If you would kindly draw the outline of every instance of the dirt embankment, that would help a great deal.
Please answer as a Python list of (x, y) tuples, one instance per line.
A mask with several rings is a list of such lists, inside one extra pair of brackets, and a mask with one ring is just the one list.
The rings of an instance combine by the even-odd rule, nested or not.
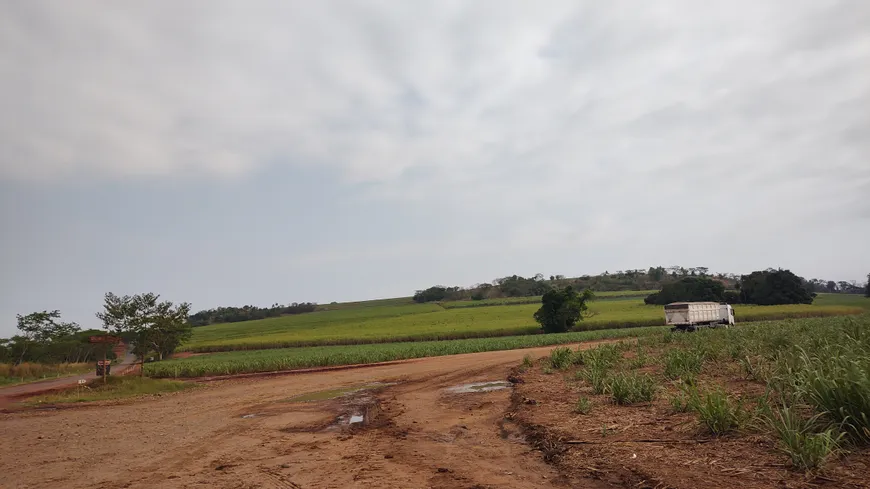
[[(870, 451), (861, 450), (833, 461), (821, 473), (807, 474), (791, 467), (787, 456), (777, 450), (776, 441), (771, 434), (750, 426), (738, 433), (714, 437), (700, 427), (696, 414), (688, 412), (675, 413), (669, 398), (679, 391), (671, 386), (651, 403), (618, 407), (605, 395), (595, 396), (588, 385), (560, 372), (545, 374), (540, 365), (522, 373), (514, 372), (517, 383), (512, 396), (512, 405), (508, 417), (525, 429), (528, 439), (559, 472), (572, 487), (612, 487), (689, 489), (700, 488), (720, 489), (815, 488), (867, 488), (870, 475)], [(766, 388), (761, 383), (746, 380), (739, 372), (723, 369), (704, 375), (704, 381), (727, 386), (729, 392), (748, 401), (764, 394)], [(575, 413), (576, 402), (582, 396), (590, 401), (587, 414)], [(652, 372), (654, 367), (647, 367), (639, 371)]]

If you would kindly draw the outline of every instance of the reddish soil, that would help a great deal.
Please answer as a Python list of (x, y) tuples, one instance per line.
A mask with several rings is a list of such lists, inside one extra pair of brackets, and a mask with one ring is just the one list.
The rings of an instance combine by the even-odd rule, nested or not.
[[(581, 387), (557, 374), (544, 376), (537, 367), (517, 378), (510, 375), (524, 355), (545, 356), (552, 347), (430, 358), (365, 368), (299, 373), (294, 375), (220, 380), (202, 384), (198, 389), (144, 399), (80, 405), (73, 409), (14, 411), (0, 415), (0, 487), (5, 488), (189, 488), (381, 488), (712, 487), (863, 487), (858, 476), (867, 474), (868, 458), (851, 458), (849, 468), (808, 479), (786, 467), (785, 460), (766, 439), (746, 437), (697, 443), (682, 442), (709, 438), (698, 434), (690, 414), (670, 415), (665, 404), (637, 407), (615, 407), (598, 398), (589, 417), (570, 413)], [(338, 398), (306, 402), (287, 402), (290, 397), (331, 389), (359, 386), (370, 382), (391, 382), (395, 384)], [(470, 382), (508, 379), (526, 380), (513, 388), (484, 393), (454, 394), (445, 389)], [(364, 415), (364, 422), (348, 425), (352, 415)], [(668, 442), (633, 443), (640, 437)], [(566, 444), (567, 440), (595, 442), (587, 445)], [(608, 426), (608, 438), (600, 437), (603, 425)]]
[[(79, 380), (83, 380), (90, 381), (98, 378), (95, 372), (96, 366), (93, 371), (83, 374), (75, 375), (0, 388), (0, 409), (4, 409), (22, 399), (36, 395), (65, 390), (78, 384)], [(127, 355), (120, 364), (111, 367), (111, 371), (113, 375), (117, 375), (128, 374), (136, 368), (131, 364), (136, 358), (131, 355)], [(0, 489), (4, 489), (1, 484)]]
[[(652, 404), (617, 407), (604, 395), (595, 396), (586, 382), (574, 380), (573, 372), (545, 374), (539, 365), (527, 372), (514, 374), (523, 382), (516, 385), (513, 395), (513, 410), (509, 417), (525, 428), (530, 440), (574, 487), (618, 487), (692, 489), (697, 488), (812, 488), (870, 488), (870, 451), (865, 450), (830, 462), (822, 473), (807, 475), (790, 467), (788, 457), (778, 451), (773, 435), (750, 427), (737, 433), (717, 438), (704, 431), (694, 413), (675, 413), (669, 401), (670, 396), (679, 392), (675, 385), (668, 385)], [(709, 369), (717, 375), (704, 374), (698, 378), (702, 386), (719, 385), (751, 407), (765, 391), (765, 385), (744, 379), (735, 364), (721, 364)], [(582, 395), (592, 402), (591, 410), (585, 415), (574, 412), (576, 402)], [(656, 373), (657, 367), (645, 367), (641, 372)]]
[[(525, 354), (548, 355), (551, 347), (431, 358), (373, 367), (249, 379), (245, 378), (204, 383), (199, 389), (133, 401), (93, 404), (72, 409), (14, 411), (0, 415), (0, 488), (187, 487), (236, 488), (409, 488), (564, 487), (558, 472), (525, 442), (517, 426), (502, 418), (510, 406), (511, 389), (483, 393), (449, 394), (444, 388), (473, 381), (504, 380)], [(380, 390), (338, 399), (303, 403), (286, 402), (291, 396), (378, 381), (399, 383)], [(335, 424), (338, 417), (366, 413), (366, 422), (351, 426)]]

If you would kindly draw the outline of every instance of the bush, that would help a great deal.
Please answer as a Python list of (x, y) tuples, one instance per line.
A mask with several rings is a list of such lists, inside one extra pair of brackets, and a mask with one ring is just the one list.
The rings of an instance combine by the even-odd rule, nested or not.
[(627, 405), (642, 402), (651, 402), (654, 398), (658, 387), (653, 378), (648, 375), (640, 375), (633, 373), (620, 373), (610, 378), (607, 382), (605, 390), (610, 393), (614, 402), (619, 405)]
[(830, 456), (836, 452), (840, 441), (844, 437), (842, 433), (837, 434), (833, 428), (818, 432), (815, 428), (818, 424), (820, 414), (808, 419), (801, 417), (792, 407), (782, 407), (774, 410), (764, 417), (764, 421), (774, 432), (778, 437), (780, 450), (789, 456), (793, 465), (799, 469), (809, 470), (821, 468)]

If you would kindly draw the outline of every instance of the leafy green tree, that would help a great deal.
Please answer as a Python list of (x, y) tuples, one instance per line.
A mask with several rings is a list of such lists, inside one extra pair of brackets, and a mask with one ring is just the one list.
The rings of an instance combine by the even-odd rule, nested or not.
[(870, 298), (870, 274), (868, 274), (867, 279), (867, 283), (865, 287), (865, 297), (866, 297)]
[(60, 321), (61, 314), (58, 310), (36, 312), (23, 316), (17, 314), (17, 327), (21, 334), (17, 337), (20, 344), (20, 353), (17, 363), (24, 361), (25, 356), (34, 343), (45, 344), (71, 336), (80, 330), (78, 324), (71, 322), (64, 322)]
[(769, 269), (764, 271), (757, 271), (741, 277), (741, 302), (747, 304), (767, 305), (788, 304), (812, 304), (816, 294), (808, 289), (804, 280), (790, 271), (781, 269)]
[(569, 331), (578, 321), (583, 319), (583, 314), (588, 310), (588, 302), (594, 298), (593, 292), (588, 289), (579, 294), (571, 285), (562, 289), (554, 288), (543, 294), (541, 307), (534, 315), (534, 319), (540, 324), (544, 333), (556, 333)]
[(176, 306), (170, 301), (159, 301), (159, 295), (149, 293), (130, 296), (118, 296), (112, 293), (106, 293), (104, 301), (104, 310), (95, 314), (101, 320), (105, 328), (132, 341), (134, 354), (139, 358), (142, 365), (141, 375), (144, 375), (144, 361), (151, 351), (155, 351), (160, 359), (171, 354), (178, 345), (191, 334), (191, 326), (187, 320), (191, 304), (183, 303)]
[(645, 298), (645, 304), (663, 305), (675, 302), (687, 302), (706, 301), (721, 302), (724, 300), (725, 288), (721, 282), (707, 277), (695, 277), (689, 276), (672, 283), (664, 285), (661, 291), (650, 295)]

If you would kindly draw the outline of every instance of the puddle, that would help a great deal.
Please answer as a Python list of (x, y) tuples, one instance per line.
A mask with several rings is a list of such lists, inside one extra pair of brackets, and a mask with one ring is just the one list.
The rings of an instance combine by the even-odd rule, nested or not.
[(242, 415), (241, 418), (246, 419), (257, 417), (257, 414), (245, 414), (247, 415)]
[(376, 382), (358, 386), (354, 386), (328, 390), (313, 392), (299, 395), (286, 399), (285, 402), (310, 402), (334, 399), (369, 390), (395, 385), (395, 383), (386, 383)]
[(453, 393), (472, 393), (489, 392), (508, 388), (513, 385), (507, 381), (485, 381), (483, 382), (479, 382), (460, 385), (448, 388), (447, 391)]
[(362, 423), (364, 420), (364, 416), (362, 415), (355, 414), (350, 417), (349, 424), (351, 424)]

